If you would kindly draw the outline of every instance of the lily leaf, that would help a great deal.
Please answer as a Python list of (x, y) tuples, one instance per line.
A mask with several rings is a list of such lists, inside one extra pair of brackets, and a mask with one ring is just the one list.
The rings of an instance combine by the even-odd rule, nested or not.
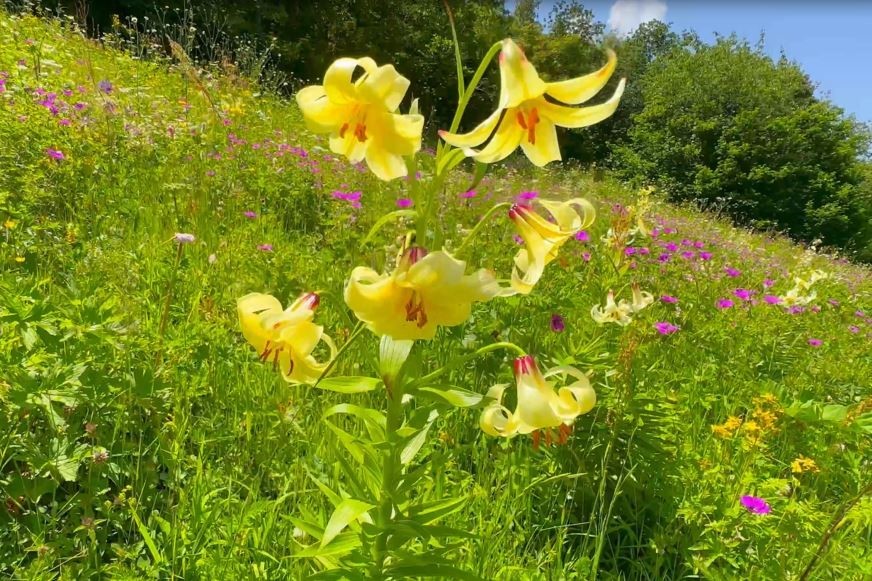
[(320, 542), (320, 546), (322, 549), (330, 543), (335, 538), (353, 521), (360, 519), (369, 520), (367, 512), (376, 506), (375, 505), (354, 499), (345, 499), (335, 509), (325, 528), (323, 536)]
[(376, 378), (361, 376), (344, 376), (342, 377), (336, 377), (326, 378), (316, 385), (316, 387), (327, 390), (345, 394), (361, 393), (374, 390), (382, 385), (382, 381)]
[(441, 402), (450, 404), (455, 407), (460, 407), (464, 408), (477, 406), (483, 400), (484, 395), (454, 386), (449, 386), (445, 388), (427, 387), (422, 387), (415, 390), (417, 395), (430, 399), (434, 399)]
[(350, 531), (336, 536), (332, 543), (326, 546), (316, 545), (312, 545), (306, 548), (302, 551), (293, 555), (294, 557), (299, 558), (320, 557), (334, 555), (346, 554), (360, 546), (361, 542), (359, 535)]

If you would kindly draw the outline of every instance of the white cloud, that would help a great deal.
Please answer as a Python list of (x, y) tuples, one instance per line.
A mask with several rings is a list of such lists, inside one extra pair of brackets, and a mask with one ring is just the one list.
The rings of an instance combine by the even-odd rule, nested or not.
[(617, 0), (611, 7), (608, 26), (620, 36), (626, 36), (630, 34), (640, 25), (651, 20), (665, 21), (667, 10), (667, 5), (665, 1), (657, 0)]

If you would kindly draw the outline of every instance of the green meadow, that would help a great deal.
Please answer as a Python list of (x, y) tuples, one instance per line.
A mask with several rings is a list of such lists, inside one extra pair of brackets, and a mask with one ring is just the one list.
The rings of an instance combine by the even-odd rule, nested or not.
[[(453, 578), (499, 580), (616, 579), (869, 579), (872, 575), (872, 280), (869, 269), (819, 247), (733, 226), (726, 218), (667, 202), (659, 191), (629, 187), (612, 176), (556, 162), (537, 169), (519, 152), (481, 176), (464, 160), (427, 203), (433, 219), (416, 243), (461, 251), (470, 271), (482, 268), (507, 281), (522, 243), (505, 209), (489, 214), (493, 205), (585, 198), (596, 210), (595, 220), (563, 243), (532, 292), (477, 302), (463, 324), (440, 326), (434, 339), (416, 341), (401, 371), (386, 372), (377, 336), (360, 324), (343, 297), (352, 268), (363, 266), (390, 273), (421, 203), (409, 192), (436, 173), (434, 141), (425, 141), (414, 176), (385, 181), (330, 150), (326, 137), (309, 132), (297, 105), (225, 68), (199, 68), (181, 54), (154, 60), (85, 38), (70, 22), (0, 13), (0, 484), (0, 577), (14, 579), (275, 579)], [(270, 293), (285, 307), (306, 292), (318, 292), (316, 321), (340, 351), (318, 386), (285, 382), (270, 358), (243, 338), (236, 301), (249, 293)], [(569, 365), (582, 371), (597, 395), (594, 409), (557, 428), (494, 438), (479, 427), (491, 385), (508, 384), (503, 405), (515, 408), (512, 349), (532, 355), (543, 370)], [(652, 299), (624, 325), (593, 320), (612, 291), (616, 301), (632, 302), (634, 285)], [(391, 372), (411, 380), (403, 398), (391, 397)], [(386, 473), (403, 483), (385, 498)], [(321, 363), (330, 353), (322, 343), (312, 354)]]

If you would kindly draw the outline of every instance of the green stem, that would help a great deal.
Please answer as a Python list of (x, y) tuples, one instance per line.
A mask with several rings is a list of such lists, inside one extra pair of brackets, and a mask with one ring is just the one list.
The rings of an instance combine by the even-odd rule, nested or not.
[(178, 273), (183, 253), (184, 242), (177, 242), (178, 249), (177, 250), (176, 259), (172, 277), (166, 293), (164, 305), (159, 323), (158, 336), (158, 343), (157, 364), (159, 365), (162, 361), (162, 348), (163, 340), (169, 316), (174, 288), (178, 277)]
[[(478, 68), (466, 88), (462, 98), (460, 100), (449, 130), (452, 133), (456, 132), (460, 124), (464, 112), (470, 100), (473, 93), (488, 67), (491, 61), (501, 48), (502, 44), (501, 41), (493, 44), (482, 60)], [(442, 156), (449, 151), (448, 147), (443, 146), (442, 142), (437, 143), (437, 154), (436, 159), (437, 165)]]
[(400, 457), (400, 440), (396, 437), (397, 431), (403, 426), (404, 414), (402, 405), (403, 393), (402, 384), (386, 384), (388, 400), (386, 423), (386, 436), (387, 444), (382, 451), (382, 481), (376, 518), (376, 525), (380, 531), (376, 539), (372, 552), (373, 560), (372, 575), (379, 579), (383, 578), (385, 565), (388, 555), (387, 545), (391, 532), (388, 528), (394, 517), (394, 498), (401, 474)]
[(469, 361), (484, 354), (501, 349), (505, 349), (516, 352), (520, 357), (528, 354), (518, 346), (510, 342), (499, 342), (485, 346), (466, 356), (457, 358), (441, 368), (412, 382), (409, 386), (410, 388), (420, 386), (430, 382), (444, 373), (464, 364)]
[(496, 213), (496, 211), (506, 207), (510, 207), (512, 205), (507, 202), (502, 202), (494, 206), (483, 216), (457, 249), (454, 254), (457, 256), (461, 256), (463, 252), (489, 218)]
[(338, 350), (336, 355), (329, 363), (313, 386), (316, 387), (330, 372), (336, 364), (340, 357), (361, 333), (366, 329), (362, 322), (358, 322), (348, 339)]

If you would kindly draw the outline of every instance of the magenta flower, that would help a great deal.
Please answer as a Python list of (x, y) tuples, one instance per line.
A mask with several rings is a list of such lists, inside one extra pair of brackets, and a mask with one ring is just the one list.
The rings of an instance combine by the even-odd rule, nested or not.
[(649, 248), (645, 247), (641, 247), (639, 248), (638, 249), (638, 253), (641, 255), (648, 255), (651, 253), (650, 252)]
[(526, 191), (520, 193), (516, 198), (517, 203), (529, 205), (532, 200), (538, 197), (538, 192), (532, 191)]
[(832, 306), (834, 307), (838, 307), (840, 304), (840, 302), (838, 300), (834, 299), (828, 299), (828, 303)]
[(674, 304), (678, 302), (678, 300), (676, 297), (669, 295), (664, 295), (659, 298), (662, 302), (670, 304)]
[(673, 252), (677, 251), (678, 247), (675, 243), (669, 242), (671, 243), (667, 243), (664, 247), (667, 251), (672, 252)]
[(590, 241), (590, 236), (588, 232), (584, 230), (580, 230), (575, 236), (575, 239), (579, 241), (579, 242), (586, 243)]
[(111, 82), (107, 80), (101, 80), (98, 84), (98, 89), (106, 94), (110, 94), (113, 90), (113, 86)]
[(59, 161), (65, 159), (64, 153), (58, 150), (51, 148), (46, 148), (45, 153), (51, 158)]
[(820, 339), (814, 338), (809, 338), (807, 342), (810, 346), (815, 347), (820, 347), (823, 343), (824, 342)]
[(730, 267), (725, 267), (724, 271), (729, 277), (733, 278), (737, 277), (741, 275), (741, 271), (737, 269)]
[(753, 293), (751, 290), (742, 288), (735, 289), (733, 294), (738, 298), (742, 300), (746, 301), (750, 300)]
[(710, 261), (713, 255), (709, 252), (701, 251), (699, 254), (699, 258), (704, 261)]
[(244, 216), (249, 219), (253, 219), (257, 218), (257, 213), (253, 211), (249, 210), (244, 212)]
[(513, 236), (513, 240), (516, 244), (521, 245), (525, 243), (524, 239), (520, 235), (514, 234)]
[(795, 305), (788, 308), (787, 311), (789, 314), (794, 315), (802, 314), (805, 310), (805, 307), (804, 307), (800, 305)]
[(562, 316), (558, 314), (552, 314), (550, 322), (550, 326), (552, 331), (556, 333), (564, 332), (565, 328), (565, 324), (564, 320)]
[(762, 515), (771, 513), (771, 507), (763, 498), (747, 495), (741, 497), (740, 501), (743, 507), (745, 508), (750, 512), (754, 514)]
[(727, 309), (733, 307), (734, 305), (733, 301), (729, 299), (721, 298), (716, 303), (716, 307), (719, 309)]
[(682, 251), (681, 256), (685, 259), (689, 260), (694, 258), (695, 256), (695, 252), (693, 251), (687, 250), (689, 251)]
[(774, 280), (768, 278), (764, 280), (763, 283), (764, 288), (769, 288), (773, 286), (774, 284)]
[(585, 262), (589, 262), (591, 259), (591, 253), (587, 252), (583, 252), (582, 254), (582, 258)]
[(669, 322), (664, 321), (662, 322), (658, 322), (654, 324), (655, 329), (662, 335), (669, 335), (674, 333), (678, 331), (679, 327)]
[(261, 244), (257, 246), (257, 249), (263, 252), (272, 252), (273, 250), (273, 245), (268, 243), (264, 243), (266, 244)]
[(477, 194), (475, 190), (470, 190), (460, 194), (460, 197), (463, 198), (468, 199), (476, 197)]
[(411, 199), (407, 198), (401, 198), (396, 200), (396, 206), (399, 208), (408, 208), (412, 206), (413, 205), (413, 201)]
[(764, 301), (768, 304), (772, 305), (776, 305), (780, 303), (782, 299), (778, 296), (774, 295), (768, 295), (768, 294), (764, 296)]
[(624, 254), (627, 256), (631, 256), (635, 254), (636, 254), (636, 248), (632, 247), (626, 247), (624, 250)]
[(860, 329), (859, 327), (855, 325), (851, 325), (848, 329), (852, 334), (856, 334), (859, 333)]
[(349, 203), (353, 208), (360, 208), (361, 206), (360, 200), (362, 196), (362, 192), (360, 191), (343, 192), (338, 190), (331, 193), (333, 198), (345, 201)]
[(669, 261), (671, 257), (672, 256), (668, 253), (661, 253), (658, 258), (659, 262), (664, 263)]

